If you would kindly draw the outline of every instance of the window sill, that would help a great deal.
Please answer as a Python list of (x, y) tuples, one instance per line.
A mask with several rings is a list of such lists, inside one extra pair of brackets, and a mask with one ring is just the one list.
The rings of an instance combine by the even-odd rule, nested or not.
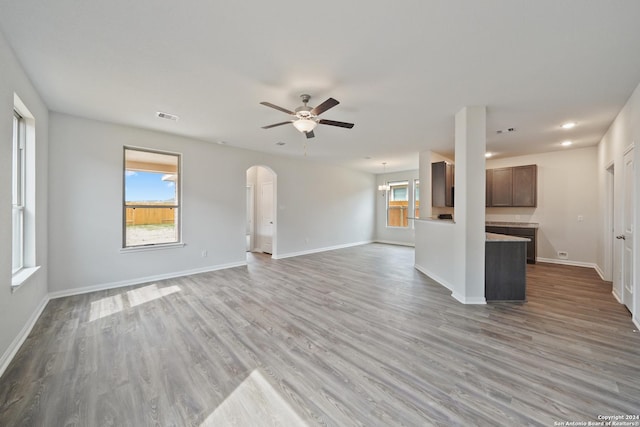
[(138, 246), (134, 247), (122, 248), (120, 250), (121, 253), (125, 253), (142, 252), (148, 251), (170, 249), (184, 247), (186, 243), (180, 242), (179, 243), (161, 244), (156, 244), (144, 246)]
[(11, 287), (13, 293), (24, 284), (34, 273), (40, 269), (40, 266), (33, 267), (23, 268), (17, 272), (12, 276), (12, 280)]

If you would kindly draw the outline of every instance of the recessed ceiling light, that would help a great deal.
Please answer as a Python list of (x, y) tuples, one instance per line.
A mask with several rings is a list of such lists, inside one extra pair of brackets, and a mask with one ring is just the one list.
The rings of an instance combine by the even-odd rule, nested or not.
[(570, 129), (576, 126), (576, 123), (574, 122), (566, 122), (568, 123), (564, 123), (561, 127), (564, 129)]
[(170, 114), (171, 113), (159, 112), (160, 111), (156, 112), (156, 116), (160, 118), (166, 119), (169, 120), (176, 121), (180, 118), (176, 115)]
[(561, 144), (561, 145), (566, 147), (572, 145), (572, 141), (570, 141), (566, 140), (568, 141), (563, 141)]
[(227, 145), (227, 142), (225, 141), (219, 140), (221, 141), (217, 141), (217, 144), (222, 145)]
[(486, 152), (485, 154), (485, 158), (489, 158), (492, 157), (493, 153), (489, 152)]
[(281, 146), (283, 146), (287, 143), (281, 142), (277, 142), (276, 145)]

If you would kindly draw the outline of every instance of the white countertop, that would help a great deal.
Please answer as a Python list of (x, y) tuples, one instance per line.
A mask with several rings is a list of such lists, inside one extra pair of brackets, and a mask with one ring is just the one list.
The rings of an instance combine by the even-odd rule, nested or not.
[(491, 233), (485, 233), (487, 242), (527, 242), (532, 239), (507, 235)]
[(485, 224), (487, 226), (492, 226), (522, 228), (539, 228), (539, 223), (529, 222), (516, 222), (494, 221), (486, 221)]

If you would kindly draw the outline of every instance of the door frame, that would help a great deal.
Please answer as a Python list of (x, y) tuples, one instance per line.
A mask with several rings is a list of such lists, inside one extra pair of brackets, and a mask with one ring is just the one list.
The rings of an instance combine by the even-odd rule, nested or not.
[[(615, 282), (616, 260), (614, 253), (615, 243), (615, 204), (616, 200), (615, 195), (615, 165), (612, 160), (605, 168), (605, 207), (604, 254), (604, 263), (603, 270), (601, 274), (603, 280)], [(622, 302), (621, 297), (617, 294), (615, 286), (612, 286), (612, 293), (618, 302)]]
[[(631, 313), (633, 318), (637, 318), (636, 313), (638, 306), (636, 302), (638, 297), (637, 294), (638, 289), (636, 281), (636, 236), (636, 206), (637, 198), (634, 193), (637, 190), (635, 166), (636, 166), (634, 145), (633, 143), (623, 151), (622, 163), (621, 196), (622, 207), (620, 221), (619, 233), (616, 233), (616, 240), (623, 242), (618, 253), (620, 257), (618, 261), (620, 276), (620, 282), (621, 302), (628, 308)], [(627, 208), (627, 197), (630, 197), (629, 204), (632, 210), (630, 213), (630, 219), (631, 234), (625, 240), (618, 240), (617, 237), (626, 234), (626, 225), (625, 217)], [(627, 180), (627, 172), (626, 159), (630, 155), (632, 164), (632, 168), (630, 180), (632, 187), (628, 195)], [(626, 294), (625, 283), (625, 277), (627, 273), (625, 270), (627, 264), (630, 269), (629, 276), (629, 280), (631, 283), (629, 295)], [(627, 259), (628, 262), (625, 264), (626, 253), (625, 253), (627, 240), (630, 240), (631, 254)]]
[(247, 234), (249, 237), (248, 247), (247, 251), (254, 251), (255, 245), (255, 187), (254, 183), (247, 182), (246, 187), (247, 194), (246, 195), (246, 199), (247, 207), (246, 205), (247, 230)]
[[(257, 235), (259, 231), (259, 221), (261, 205), (260, 196), (261, 198), (261, 182), (272, 182), (273, 188), (273, 199), (272, 203), (273, 208), (272, 247), (272, 258), (276, 259), (278, 251), (277, 226), (278, 225), (277, 216), (278, 211), (277, 204), (277, 175), (271, 167), (259, 164), (251, 166), (247, 170), (247, 186), (252, 185), (254, 189), (254, 196), (253, 200), (254, 206), (254, 223), (252, 239), (252, 251), (261, 252), (261, 243)], [(267, 176), (269, 178), (261, 179), (262, 176)]]

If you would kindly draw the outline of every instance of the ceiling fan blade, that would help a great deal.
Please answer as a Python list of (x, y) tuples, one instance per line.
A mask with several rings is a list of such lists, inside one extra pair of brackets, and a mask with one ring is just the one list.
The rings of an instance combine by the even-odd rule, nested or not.
[(315, 136), (313, 130), (306, 132), (305, 133), (305, 134), (307, 138), (307, 139), (312, 138)]
[(311, 114), (316, 115), (316, 116), (321, 114), (331, 108), (339, 104), (339, 101), (338, 101), (333, 98), (330, 98), (325, 101), (311, 110)]
[(328, 125), (341, 127), (350, 129), (354, 127), (354, 124), (352, 123), (343, 122), (330, 120), (320, 119), (317, 123), (322, 124)]
[(287, 124), (291, 124), (293, 122), (291, 121), (286, 121), (278, 123), (277, 123), (261, 127), (264, 129), (267, 129), (283, 125)]
[(295, 113), (287, 109), (278, 106), (268, 102), (260, 102), (261, 105), (264, 105), (278, 110), (290, 115), (295, 115)]

